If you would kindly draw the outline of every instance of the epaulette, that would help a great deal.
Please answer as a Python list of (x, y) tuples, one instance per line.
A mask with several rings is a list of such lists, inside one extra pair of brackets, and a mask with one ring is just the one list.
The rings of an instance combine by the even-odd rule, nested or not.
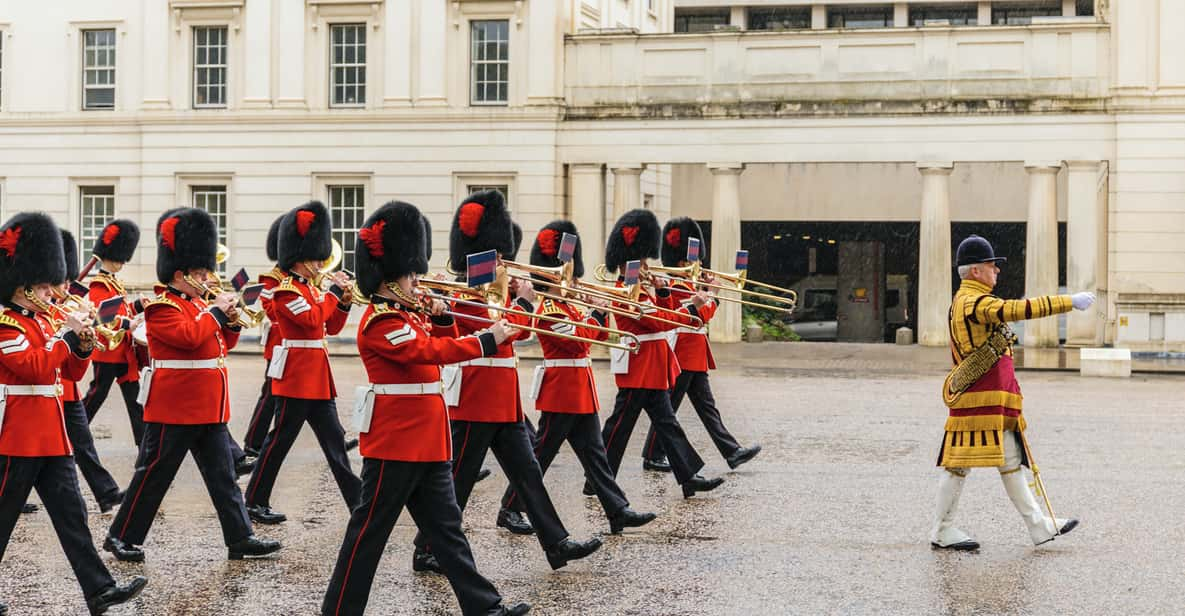
[(146, 312), (150, 307), (160, 305), (166, 305), (181, 310), (182, 307), (162, 293), (144, 303), (144, 308)]
[(372, 312), (367, 316), (365, 321), (362, 325), (362, 330), (365, 331), (374, 320), (389, 315), (396, 315), (402, 311), (392, 307), (386, 303), (377, 303), (372, 305)]
[(285, 279), (284, 272), (277, 267), (276, 267), (264, 273), (260, 274), (260, 278), (268, 278), (282, 283)]
[(101, 284), (109, 290), (117, 293), (118, 294), (123, 294), (123, 287), (119, 282), (107, 274), (100, 273), (95, 275), (91, 282), (92, 286), (96, 283)]
[(548, 315), (557, 314), (562, 315), (566, 315), (565, 311), (552, 299), (545, 299), (542, 303), (541, 310), (541, 314)]
[(288, 291), (300, 294), (301, 290), (294, 284), (291, 277), (284, 277), (278, 286), (274, 288), (273, 293)]
[(7, 314), (3, 311), (0, 311), (0, 326), (5, 326), (13, 328), (25, 334), (24, 326), (19, 323), (16, 319)]
[(693, 285), (689, 281), (683, 280), (675, 280), (671, 286), (683, 289), (690, 290), (694, 290)]

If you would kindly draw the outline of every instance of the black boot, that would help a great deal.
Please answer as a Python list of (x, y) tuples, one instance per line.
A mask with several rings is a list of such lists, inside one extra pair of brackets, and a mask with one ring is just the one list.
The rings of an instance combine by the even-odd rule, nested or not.
[(662, 458), (644, 458), (643, 465), (644, 470), (660, 472), (671, 472), (672, 469), (668, 460), (664, 457)]
[(7, 616), (8, 612), (8, 610), (6, 604), (2, 603), (0, 603), (0, 616)]
[(255, 458), (259, 457), (260, 453), (258, 450), (249, 447), (245, 447), (243, 450), (245, 454), (249, 457), (255, 457)]
[[(522, 616), (528, 613), (531, 608), (530, 604), (523, 602), (521, 602), (508, 607), (504, 605), (499, 606), (496, 611), (490, 613), (491, 616)], [(4, 616), (1, 612), (0, 616)]]
[(117, 560), (128, 562), (142, 562), (146, 556), (141, 548), (125, 542), (109, 535), (104, 541), (103, 545), (103, 549), (113, 554)]
[(122, 586), (116, 585), (110, 587), (96, 595), (86, 599), (91, 616), (105, 613), (109, 607), (125, 603), (138, 595), (146, 585), (148, 581), (144, 576), (136, 576), (127, 584)]
[(122, 502), (125, 495), (125, 491), (120, 491), (108, 499), (105, 499), (99, 502), (99, 508), (101, 513), (107, 513), (109, 512)]
[(247, 556), (262, 556), (274, 553), (281, 549), (281, 545), (278, 541), (267, 539), (260, 539), (253, 535), (249, 535), (248, 537), (235, 543), (228, 547), (228, 559), (233, 560), (241, 560)]
[(760, 445), (753, 445), (753, 446), (739, 449), (731, 456), (726, 460), (730, 469), (735, 469), (741, 465), (753, 459), (762, 449)]
[(241, 477), (250, 474), (254, 469), (257, 461), (252, 459), (247, 456), (244, 456), (235, 461), (235, 469), (236, 477)]
[(586, 481), (582, 490), (582, 494), (585, 496), (596, 496), (595, 490), (591, 483), (586, 480)]
[(33, 503), (26, 503), (22, 506), (21, 513), (24, 514), (30, 514), (38, 512), (40, 508), (37, 504)]
[(535, 530), (528, 520), (518, 511), (506, 509), (500, 509), (497, 516), (496, 525), (518, 535), (527, 535), (534, 534)]
[(269, 507), (260, 505), (247, 506), (247, 511), (251, 520), (261, 524), (270, 525), (279, 524), (287, 520), (286, 515), (273, 510)]
[(699, 492), (707, 492), (713, 490), (718, 487), (724, 482), (723, 478), (718, 477), (711, 479), (704, 478), (700, 475), (696, 475), (682, 485), (682, 489), (684, 498), (689, 498)]
[(492, 472), (489, 468), (482, 468), (479, 472), (476, 477), (475, 482), (479, 482), (484, 480), (491, 476)]
[(546, 556), (552, 569), (557, 570), (567, 565), (571, 561), (583, 558), (597, 551), (602, 545), (602, 541), (598, 538), (593, 538), (580, 543), (569, 538), (565, 538), (555, 545), (546, 549)]
[(351, 451), (355, 449), (359, 446), (359, 438), (352, 438), (345, 441), (345, 445), (346, 451)]
[(619, 534), (624, 528), (631, 527), (640, 527), (645, 525), (656, 519), (656, 514), (651, 512), (643, 513), (636, 512), (627, 506), (615, 514), (609, 517), (611, 532), (613, 534)]
[(418, 572), (431, 572), (443, 574), (443, 570), (435, 556), (430, 552), (417, 548), (413, 554), (413, 571)]

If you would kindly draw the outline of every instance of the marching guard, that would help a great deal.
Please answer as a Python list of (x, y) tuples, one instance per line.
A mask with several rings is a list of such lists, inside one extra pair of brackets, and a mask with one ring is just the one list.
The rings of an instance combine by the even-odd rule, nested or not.
[[(29, 492), (36, 488), (85, 597), (90, 614), (104, 614), (108, 608), (136, 597), (148, 582), (145, 577), (135, 577), (127, 585), (118, 585), (95, 549), (78, 480), (61, 399), (62, 377), (72, 381), (83, 377), (96, 339), (88, 313), (63, 314), (57, 330), (47, 316), (54, 287), (65, 281), (66, 271), (61, 234), (52, 220), (42, 213), (21, 213), (0, 227), (0, 297), (4, 298), (0, 318), (0, 418), (0, 559), (4, 553)], [(7, 614), (7, 608), (0, 602), (0, 614)]]
[[(248, 455), (258, 457), (274, 419), (275, 399), (272, 393), (271, 380), (267, 373), (273, 354), (274, 348), (281, 343), (282, 337), (275, 312), (275, 305), (272, 300), (275, 289), (286, 276), (277, 264), (272, 269), (259, 275), (257, 281), (265, 286), (260, 295), (260, 303), (270, 323), (263, 341), (264, 377), (259, 397), (256, 403), (244, 438), (243, 447)], [(274, 263), (278, 262), (278, 232), (282, 216), (274, 220), (267, 233), (265, 249), (268, 260)]]
[(192, 453), (217, 513), (230, 560), (269, 554), (281, 549), (278, 541), (258, 539), (253, 533), (241, 492), (235, 481), (234, 456), (227, 424), (230, 415), (227, 352), (238, 342), (237, 299), (233, 293), (219, 293), (208, 306), (206, 302), (217, 249), (217, 226), (209, 214), (199, 208), (178, 208), (163, 213), (156, 226), (157, 279), (168, 288), (144, 306), (151, 365), (144, 370), (145, 437), (122, 504), (103, 546), (121, 561), (143, 561), (142, 545), (163, 499), (187, 453)]
[[(103, 467), (98, 455), (90, 429), (88, 415), (79, 394), (77, 382), (63, 377), (63, 390), (62, 397), (65, 425), (79, 471), (88, 485), (99, 506), (100, 512), (108, 513), (122, 501), (123, 493), (109, 471)], [(65, 260), (66, 278), (61, 294), (64, 298), (69, 292), (69, 283), (78, 278), (80, 268), (77, 247), (74, 236), (68, 231), (60, 230)]]
[[(685, 308), (659, 278), (655, 278), (655, 297), (643, 291), (638, 299), (645, 307), (639, 318), (615, 317), (617, 327), (638, 337), (641, 350), (632, 357), (627, 353), (613, 353), (612, 370), (619, 389), (612, 414), (605, 423), (602, 434), (611, 468), (615, 476), (619, 469), (630, 436), (642, 410), (646, 410), (685, 498), (716, 489), (723, 483), (723, 478), (708, 479), (698, 474), (705, 464), (687, 438), (671, 407), (670, 390), (680, 371), (678, 361), (668, 341), (675, 326), (646, 317), (659, 312), (676, 319), (681, 314), (696, 316), (699, 308), (707, 303), (707, 293), (697, 292)], [(653, 213), (643, 209), (635, 209), (625, 213), (615, 224), (607, 241), (605, 261), (606, 269), (611, 272), (624, 270), (627, 262), (637, 260), (645, 273), (647, 260), (659, 257), (660, 228)], [(583, 492), (591, 496), (595, 491), (587, 481)], [(619, 274), (618, 285), (623, 285), (624, 278)]]
[[(677, 412), (686, 395), (716, 447), (732, 470), (754, 458), (762, 450), (760, 445), (742, 447), (724, 425), (710, 385), (709, 371), (716, 368), (705, 326), (713, 318), (719, 302), (712, 298), (697, 308), (696, 313), (705, 324), (704, 328), (679, 330), (674, 350), (681, 370), (670, 393), (672, 409)], [(693, 238), (700, 241), (701, 260), (707, 268), (707, 246), (698, 223), (686, 216), (669, 220), (663, 229), (660, 254), (663, 265), (667, 267), (685, 267), (692, 264), (686, 260), (689, 240)], [(669, 472), (670, 466), (652, 425), (647, 436), (643, 452), (644, 469)], [(687, 309), (697, 291), (692, 280), (677, 280), (670, 285), (673, 292)]]
[(361, 615), (365, 610), (376, 570), (397, 519), (405, 506), (433, 549), (433, 553), (452, 586), (464, 615), (523, 615), (531, 609), (527, 603), (506, 607), (494, 586), (478, 572), (461, 526), (461, 511), (455, 498), (450, 462), (452, 454), (448, 413), (442, 396), (439, 365), (494, 355), (511, 332), (502, 320), (479, 334), (457, 338), (454, 318), (443, 314), (444, 302), (434, 299), (428, 307), (415, 294), (416, 276), (428, 272), (427, 228), (419, 210), (408, 203), (390, 202), (371, 215), (360, 230), (356, 254), (359, 290), (371, 299), (358, 327), (357, 343), (370, 383), (360, 391), (356, 404), (356, 421), (361, 421), (362, 500), (352, 513), (322, 607), (322, 615)]
[[(595, 552), (603, 544), (597, 537), (579, 542), (570, 538), (547, 492), (539, 463), (534, 454), (522, 410), (513, 341), (527, 333), (519, 332), (500, 343), (494, 355), (455, 364), (444, 371), (444, 386), (454, 444), (453, 471), (457, 502), (463, 512), (487, 452), (492, 450), (510, 483), (521, 498), (551, 567), (557, 569)], [(502, 195), (498, 190), (489, 190), (470, 195), (457, 209), (450, 232), (450, 265), (457, 267), (466, 262), (466, 255), (494, 250), (501, 256), (515, 252), (513, 226)], [(475, 318), (457, 318), (458, 331), (466, 336), (488, 328), (490, 311), (484, 308), (456, 305), (455, 311)], [(422, 531), (415, 539), (417, 548), (413, 558), (413, 569), (419, 571), (442, 571), (427, 537)], [(530, 284), (516, 287), (520, 297), (514, 304), (524, 312), (533, 313)], [(525, 325), (529, 318), (518, 315), (507, 315), (511, 325)]]
[(1006, 492), (1024, 521), (1036, 546), (1075, 529), (1079, 520), (1050, 519), (1040, 508), (1021, 467), (1032, 466), (1024, 434), (1026, 424), (1022, 411), (1022, 396), (1015, 376), (1011, 346), (1015, 340), (1008, 322), (1041, 318), (1090, 307), (1096, 298), (1088, 292), (1007, 301), (991, 294), (1005, 258), (996, 256), (990, 242), (973, 234), (959, 244), (955, 258), (961, 282), (949, 312), (952, 359), (955, 365), (942, 389), (949, 412), (937, 465), (945, 469), (940, 478), (936, 512), (929, 540), (934, 548), (975, 551), (980, 546), (971, 536), (954, 526), (954, 516), (966, 475), (972, 467), (997, 467)]
[[(144, 431), (143, 408), (137, 401), (139, 394), (137, 361), (132, 339), (128, 334), (117, 344), (96, 351), (92, 362), (94, 373), (84, 400), (88, 418), (91, 422), (106, 400), (113, 382), (118, 384), (130, 420), (135, 444), (140, 446)], [(125, 300), (119, 307), (117, 328), (131, 331), (134, 307), (126, 301), (126, 289), (117, 275), (131, 259), (140, 240), (140, 230), (137, 224), (128, 219), (115, 219), (106, 224), (94, 243), (93, 254), (99, 261), (99, 273), (91, 280), (89, 299), (97, 308), (104, 300), (122, 296)]]
[[(600, 409), (590, 355), (591, 343), (540, 334), (538, 338), (544, 358), (534, 375), (531, 395), (540, 414), (539, 426), (533, 439), (535, 454), (544, 475), (565, 441), (572, 447), (609, 520), (611, 532), (617, 534), (627, 527), (640, 527), (654, 520), (655, 513), (640, 513), (633, 510), (609, 467), (602, 436), (598, 413)], [(535, 323), (537, 327), (547, 327), (556, 332), (593, 340), (607, 340), (609, 333), (602, 330), (583, 328), (583, 324), (605, 327), (608, 321), (608, 312), (595, 309), (587, 316), (574, 304), (546, 297), (540, 303), (539, 314), (568, 320), (564, 322)], [(558, 254), (564, 233), (578, 237), (576, 226), (569, 221), (557, 220), (546, 225), (538, 234), (530, 252), (530, 265), (552, 268), (562, 266)], [(519, 534), (533, 532), (533, 527), (522, 517), (523, 501), (511, 487), (507, 487), (497, 524)], [(574, 277), (580, 278), (585, 273), (578, 239), (572, 257)], [(545, 292), (556, 293), (560, 290), (541, 281), (534, 283)], [(594, 305), (605, 301), (593, 299)]]
[(280, 524), (287, 516), (270, 508), (271, 493), (284, 460), (306, 421), (315, 434), (348, 508), (352, 510), (359, 502), (360, 480), (353, 472), (348, 458), (344, 429), (337, 414), (335, 385), (330, 366), (326, 336), (339, 334), (346, 323), (352, 303), (353, 282), (341, 271), (324, 275), (333, 284), (326, 293), (320, 289), (321, 268), (332, 252), (332, 222), (328, 211), (322, 203), (313, 201), (287, 212), (277, 229), (279, 266), (285, 273), (285, 279), (273, 289), (274, 315), (282, 337), (281, 343), (274, 349), (268, 374), (276, 406), (275, 427), (266, 439), (245, 493), (249, 512), (254, 521), (264, 524)]

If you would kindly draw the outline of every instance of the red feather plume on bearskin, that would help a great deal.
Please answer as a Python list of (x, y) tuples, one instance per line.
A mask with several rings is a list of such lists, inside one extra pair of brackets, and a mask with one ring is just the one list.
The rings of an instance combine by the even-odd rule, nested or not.
[(105, 245), (109, 245), (118, 237), (120, 230), (119, 225), (111, 224), (104, 229), (102, 236), (102, 243)]
[(665, 239), (667, 244), (672, 247), (679, 247), (681, 244), (681, 233), (679, 228), (671, 228), (666, 234)]
[(475, 238), (478, 234), (480, 224), (485, 211), (485, 207), (479, 203), (470, 202), (462, 205), (460, 211), (458, 218), (458, 225), (464, 235), (470, 238)]
[(382, 258), (384, 254), (383, 241), (384, 229), (386, 225), (386, 221), (381, 219), (369, 227), (364, 227), (359, 230), (359, 236), (365, 244), (370, 255), (377, 259)]
[(160, 224), (160, 234), (162, 242), (165, 246), (171, 250), (175, 250), (176, 242), (175, 233), (176, 227), (179, 221), (179, 217), (171, 217)]
[(314, 212), (307, 210), (301, 210), (296, 213), (296, 224), (298, 233), (301, 237), (305, 237), (316, 219), (316, 215)]
[(562, 235), (558, 230), (545, 228), (538, 233), (537, 241), (541, 254), (554, 258), (557, 256)]
[(0, 250), (3, 250), (10, 258), (14, 256), (16, 251), (21, 232), (20, 227), (13, 227), (0, 233)]
[(621, 235), (626, 246), (632, 246), (636, 240), (639, 230), (639, 226), (625, 226), (621, 228)]

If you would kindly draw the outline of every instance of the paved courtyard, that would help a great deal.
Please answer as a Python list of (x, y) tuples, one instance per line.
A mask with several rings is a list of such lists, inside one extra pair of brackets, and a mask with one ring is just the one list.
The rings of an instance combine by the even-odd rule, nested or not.
[[(660, 514), (650, 526), (613, 537), (596, 501), (580, 495), (580, 468), (570, 451), (561, 452), (546, 481), (573, 537), (604, 533), (605, 547), (592, 557), (551, 573), (534, 537), (516, 537), (494, 527), (497, 501), (506, 481), (491, 457), (494, 476), (477, 485), (465, 518), (478, 566), (509, 600), (529, 600), (541, 615), (874, 614), (1179, 614), (1185, 598), (1180, 578), (1185, 526), (1177, 522), (1185, 503), (1183, 376), (1137, 376), (1129, 380), (1088, 379), (1073, 373), (1022, 372), (1031, 440), (1059, 516), (1078, 515), (1084, 524), (1072, 534), (1035, 550), (993, 470), (977, 470), (966, 485), (958, 519), (984, 546), (978, 554), (933, 553), (926, 540), (938, 472), (933, 465), (945, 413), (938, 396), (946, 359), (942, 350), (829, 344), (723, 345), (713, 383), (727, 424), (742, 443), (760, 442), (766, 449), (754, 462), (730, 473), (687, 404), (680, 415), (693, 442), (709, 463), (704, 474), (726, 476), (725, 486), (705, 497), (684, 501), (672, 477), (642, 471), (638, 456), (646, 421), (640, 421), (619, 479), (636, 509)], [(317, 613), (348, 515), (311, 433), (305, 431), (285, 465), (272, 504), (291, 518), (281, 527), (258, 527), (258, 534), (283, 541), (285, 548), (275, 560), (228, 562), (209, 500), (193, 462), (185, 463), (145, 545), (145, 564), (119, 563), (105, 556), (117, 577), (146, 574), (151, 583), (136, 603), (110, 613), (154, 615), (215, 614), (264, 615)], [(86, 609), (44, 512), (22, 517), (0, 568), (0, 596), (15, 614), (80, 614)], [(374, 587), (368, 614), (453, 614), (457, 606), (444, 578), (410, 572), (412, 525), (405, 515), (393, 535)], [(123, 486), (131, 475), (135, 454), (125, 413), (115, 392), (94, 423), (100, 456)], [(259, 356), (233, 357), (234, 435), (242, 436), (263, 372)], [(357, 358), (334, 357), (341, 414), (346, 425), (353, 387), (365, 380)], [(86, 488), (93, 536), (99, 542), (112, 518), (100, 515)], [(610, 406), (615, 389), (604, 362), (597, 366), (602, 406)], [(525, 389), (535, 362), (527, 360), (520, 371)]]

